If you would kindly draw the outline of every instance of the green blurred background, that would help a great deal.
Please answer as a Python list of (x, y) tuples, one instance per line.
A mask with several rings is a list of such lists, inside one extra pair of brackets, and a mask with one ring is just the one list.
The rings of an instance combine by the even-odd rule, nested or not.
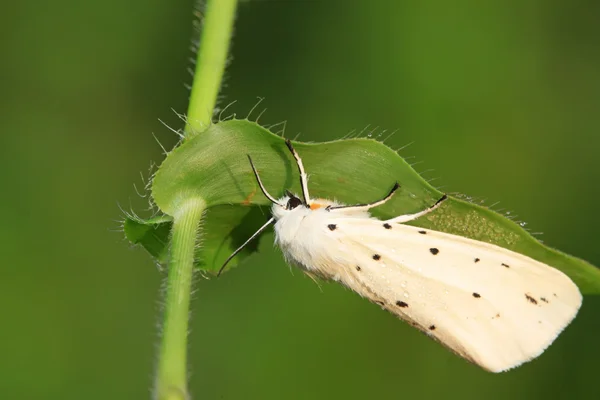
[[(150, 397), (160, 310), (160, 290), (164, 275), (141, 249), (130, 247), (119, 231), (120, 206), (142, 210), (147, 204), (136, 193), (152, 162), (160, 163), (163, 157), (152, 133), (169, 149), (177, 139), (158, 119), (178, 128), (182, 125), (171, 109), (186, 112), (193, 1), (106, 0), (101, 2), (58, 0), (51, 2), (14, 2), (4, 5), (1, 20), (0, 204), (4, 210), (0, 232), (2, 242), (0, 390), (1, 399), (144, 399)], [(398, 131), (387, 143), (394, 149), (415, 142), (401, 153), (442, 190), (469, 194), (516, 214), (548, 244), (600, 265), (598, 197), (600, 135), (600, 2), (590, 1), (344, 1), (248, 1), (240, 4), (222, 104), (239, 100), (230, 110), (244, 116), (262, 95), (267, 112), (260, 119), (266, 124), (287, 120), (286, 135), (307, 141), (334, 139), (369, 125)], [(198, 280), (192, 311), (190, 342), (190, 389), (196, 399), (362, 399), (366, 398), (525, 399), (600, 398), (598, 383), (600, 297), (586, 297), (579, 317), (541, 358), (511, 372), (494, 376), (462, 361), (405, 324), (337, 285), (325, 284), (321, 290), (301, 273), (286, 266), (277, 250), (266, 244), (258, 255), (219, 280)]]

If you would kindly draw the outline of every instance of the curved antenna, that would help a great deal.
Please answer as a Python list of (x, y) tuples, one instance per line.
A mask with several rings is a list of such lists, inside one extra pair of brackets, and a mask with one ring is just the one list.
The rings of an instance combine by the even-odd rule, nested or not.
[[(224, 263), (219, 270), (217, 277), (219, 277), (229, 262), (249, 243), (255, 238), (259, 235), (270, 225), (276, 220), (272, 217), (262, 226), (248, 239), (227, 258)], [(247, 155), (249, 161), (254, 174), (260, 188), (265, 197), (273, 203), (283, 207), (275, 198), (268, 193), (262, 182), (250, 156), (251, 155)]]
[(268, 193), (264, 186), (254, 165), (250, 156), (251, 155), (247, 155), (248, 158), (252, 169), (253, 171), (260, 188), (265, 197), (271, 201), (273, 203), (285, 208), (285, 206), (281, 205), (275, 198)]
[(359, 211), (360, 210), (368, 210), (371, 208), (376, 207), (385, 203), (390, 199), (391, 199), (396, 191), (400, 186), (398, 182), (396, 182), (388, 194), (382, 199), (372, 203), (351, 205), (343, 206), (328, 206), (327, 209), (329, 211), (339, 210), (341, 209), (346, 210), (351, 209)]
[(238, 248), (228, 257), (220, 269), (217, 275), (219, 278), (224, 269), (227, 265), (244, 247), (261, 233), (271, 224), (275, 221), (275, 217), (271, 217), (266, 223)]
[(414, 220), (431, 212), (438, 208), (448, 197), (445, 193), (436, 203), (424, 210), (413, 214), (402, 215), (387, 221), (394, 223), (403, 223), (408, 222)]
[(304, 203), (308, 205), (310, 204), (310, 200), (307, 183), (307, 175), (305, 172), (301, 158), (293, 147), (291, 141), (288, 139), (286, 139), (285, 143), (295, 159), (297, 164), (300, 176), (300, 180), (304, 201)]

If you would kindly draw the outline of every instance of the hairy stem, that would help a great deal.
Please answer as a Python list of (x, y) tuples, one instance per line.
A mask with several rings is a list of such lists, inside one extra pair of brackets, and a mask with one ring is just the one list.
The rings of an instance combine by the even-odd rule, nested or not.
[[(187, 338), (190, 296), (192, 288), (195, 248), (200, 233), (199, 224), (206, 205), (202, 199), (197, 198), (183, 202), (175, 212), (171, 238), (165, 304), (165, 309), (155, 390), (155, 397), (159, 400), (186, 400), (190, 398), (187, 387)], [(211, 121), (225, 67), (235, 14), (237, 0), (209, 0), (206, 5), (203, 28), (198, 53), (185, 130), (186, 138), (199, 134), (210, 126)]]
[(202, 30), (202, 35), (199, 48), (187, 117), (187, 123), (184, 134), (189, 138), (203, 131), (210, 125), (226, 64), (230, 39), (232, 34), (237, 0), (213, 0), (207, 2), (204, 18), (204, 24)]
[(205, 207), (204, 201), (200, 199), (186, 201), (174, 217), (171, 241), (169, 271), (166, 290), (164, 323), (159, 358), (159, 362), (156, 386), (156, 398), (160, 400), (183, 400), (188, 399), (186, 370), (187, 370), (186, 354), (187, 348), (188, 314), (193, 273), (195, 246), (197, 242), (199, 233), (198, 226)]

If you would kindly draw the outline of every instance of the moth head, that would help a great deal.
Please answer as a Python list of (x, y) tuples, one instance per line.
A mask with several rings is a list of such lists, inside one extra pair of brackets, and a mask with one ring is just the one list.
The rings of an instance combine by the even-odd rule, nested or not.
[(288, 200), (283, 203), (286, 205), (285, 209), (288, 210), (292, 210), (298, 207), (299, 206), (304, 205), (306, 206), (302, 200), (298, 197), (288, 191), (286, 191), (286, 196), (283, 198)]
[(278, 220), (283, 217), (302, 210), (308, 210), (306, 205), (301, 198), (290, 192), (286, 191), (284, 196), (273, 202), (272, 209), (271, 209), (274, 219)]

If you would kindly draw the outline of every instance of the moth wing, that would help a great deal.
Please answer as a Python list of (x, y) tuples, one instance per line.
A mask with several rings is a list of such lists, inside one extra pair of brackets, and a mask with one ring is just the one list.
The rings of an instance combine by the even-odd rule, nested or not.
[(580, 308), (582, 297), (576, 285), (562, 272), (528, 257), (494, 245), (440, 232), (395, 223), (363, 218), (336, 218), (336, 231), (330, 232), (347, 251), (335, 261), (346, 264), (345, 273), (337, 274), (335, 278), (353, 290), (375, 302), (439, 341), (457, 354), (489, 371), (498, 372), (515, 367), (540, 355), (572, 320)]

